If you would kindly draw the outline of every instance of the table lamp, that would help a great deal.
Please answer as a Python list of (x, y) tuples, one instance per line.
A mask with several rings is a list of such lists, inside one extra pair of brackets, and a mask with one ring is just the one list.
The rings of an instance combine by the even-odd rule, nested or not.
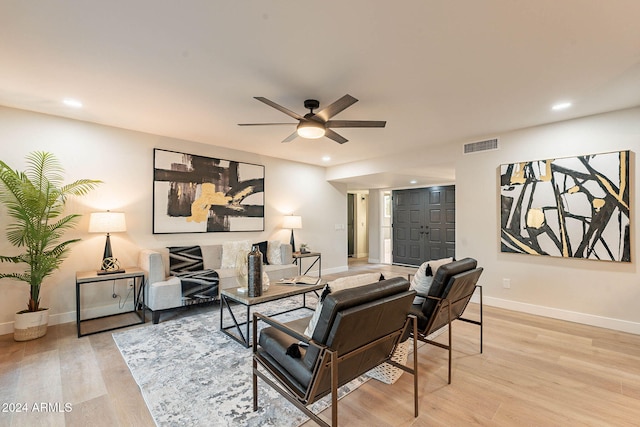
[(301, 216), (291, 215), (285, 215), (283, 223), (283, 228), (287, 229), (291, 229), (291, 234), (290, 243), (292, 247), (292, 252), (296, 252), (294, 236), (294, 229), (301, 229), (302, 227), (301, 220)]
[(126, 231), (126, 225), (124, 213), (120, 212), (113, 212), (108, 211), (104, 212), (95, 212), (90, 214), (89, 232), (94, 233), (106, 233), (106, 240), (101, 268), (97, 273), (100, 275), (104, 274), (123, 273), (125, 269), (120, 269), (117, 259), (113, 257), (110, 240), (110, 233), (121, 232)]

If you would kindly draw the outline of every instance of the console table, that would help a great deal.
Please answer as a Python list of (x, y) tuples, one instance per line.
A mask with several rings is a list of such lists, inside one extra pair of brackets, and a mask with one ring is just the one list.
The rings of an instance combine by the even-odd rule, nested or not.
[[(318, 265), (318, 277), (321, 277), (321, 253), (317, 252), (293, 252), (294, 263), (298, 265), (299, 275), (306, 275), (317, 262)], [(311, 257), (312, 262), (305, 271), (306, 272), (302, 273), (303, 266), (302, 265), (302, 259)]]
[[(123, 273), (104, 274), (99, 275), (96, 270), (81, 272), (76, 272), (76, 310), (77, 332), (78, 338), (96, 333), (109, 331), (134, 325), (145, 323), (145, 311), (146, 309), (144, 296), (145, 280), (145, 273), (142, 269), (135, 267), (127, 267)], [(129, 311), (91, 318), (81, 319), (81, 288), (99, 282), (103, 282), (124, 279), (133, 279), (133, 310)], [(82, 333), (81, 328), (81, 324), (87, 321), (128, 314), (129, 313), (135, 313), (139, 320), (135, 322), (108, 328), (96, 330), (86, 333)]]

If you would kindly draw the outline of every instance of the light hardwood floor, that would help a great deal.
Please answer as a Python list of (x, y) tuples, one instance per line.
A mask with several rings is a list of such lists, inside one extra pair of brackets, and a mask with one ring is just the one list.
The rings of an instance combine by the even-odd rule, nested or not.
[[(454, 324), (454, 355), (452, 384), (447, 386), (447, 351), (427, 345), (419, 349), (419, 375), (420, 417), (412, 417), (412, 377), (406, 373), (393, 386), (371, 380), (339, 402), (340, 426), (449, 426), (474, 425), (510, 426), (515, 425), (546, 426), (640, 426), (640, 336), (519, 313), (485, 306), (484, 353), (479, 353), (478, 326), (459, 322)], [(136, 384), (108, 332), (77, 339), (74, 323), (50, 326), (47, 335), (39, 340), (21, 343), (14, 342), (11, 334), (0, 337), (0, 426), (150, 426), (154, 424)], [(372, 265), (353, 259), (348, 273), (324, 276), (328, 279), (368, 271), (381, 271), (396, 275), (403, 275), (416, 269), (384, 265)], [(8, 405), (27, 403), (28, 412), (17, 412)], [(478, 305), (471, 304), (468, 309), (469, 316), (477, 315)], [(34, 412), (33, 405), (48, 404), (39, 412)], [(189, 310), (177, 312), (176, 316), (189, 316)], [(71, 411), (65, 412), (65, 402), (70, 404)], [(149, 323), (138, 327), (154, 327)], [(309, 421), (304, 427), (316, 425)]]

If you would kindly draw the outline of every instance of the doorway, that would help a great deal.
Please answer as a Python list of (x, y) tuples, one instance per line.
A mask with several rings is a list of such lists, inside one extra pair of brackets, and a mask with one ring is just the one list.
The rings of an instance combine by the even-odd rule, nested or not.
[(393, 264), (418, 266), (424, 261), (455, 256), (455, 185), (402, 190), (396, 190), (392, 191), (393, 213), (392, 229), (393, 239)]
[(347, 229), (348, 245), (348, 249), (347, 253), (348, 257), (354, 257), (355, 251), (355, 230), (354, 226), (355, 216), (355, 195), (351, 193), (348, 194), (347, 211)]

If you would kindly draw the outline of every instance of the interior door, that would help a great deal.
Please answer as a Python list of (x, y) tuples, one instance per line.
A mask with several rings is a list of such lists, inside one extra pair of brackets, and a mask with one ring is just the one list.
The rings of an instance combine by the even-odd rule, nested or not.
[(393, 264), (418, 265), (428, 260), (455, 256), (455, 186), (438, 186), (425, 188), (393, 191), (392, 195), (393, 203), (393, 221), (392, 225), (393, 239)]

